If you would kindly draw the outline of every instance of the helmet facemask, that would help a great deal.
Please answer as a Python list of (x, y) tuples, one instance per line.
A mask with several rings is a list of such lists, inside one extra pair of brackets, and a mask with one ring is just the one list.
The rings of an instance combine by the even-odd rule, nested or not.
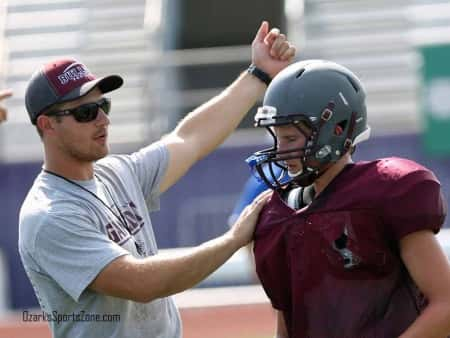
[[(323, 146), (319, 146), (320, 134), (322, 128), (331, 118), (333, 114), (332, 110), (334, 107), (334, 103), (330, 103), (323, 111), (320, 119), (303, 114), (278, 114), (275, 107), (267, 106), (260, 107), (255, 117), (255, 127), (265, 127), (273, 139), (273, 146), (255, 153), (246, 160), (251, 168), (254, 175), (260, 180), (264, 181), (267, 186), (273, 189), (279, 189), (284, 185), (291, 182), (303, 187), (311, 185), (316, 179), (327, 170), (331, 163), (331, 158), (330, 153), (332, 148), (328, 145)], [(295, 127), (300, 133), (304, 135), (306, 140), (304, 146), (285, 150), (278, 150), (278, 141), (273, 128), (279, 126), (286, 126), (291, 125)], [(302, 171), (295, 173), (290, 173), (284, 161), (291, 159), (299, 159), (302, 165)], [(338, 132), (343, 133), (343, 128), (337, 124), (336, 128)], [(281, 174), (276, 175), (275, 167), (281, 168)], [(347, 143), (349, 149), (352, 143)]]

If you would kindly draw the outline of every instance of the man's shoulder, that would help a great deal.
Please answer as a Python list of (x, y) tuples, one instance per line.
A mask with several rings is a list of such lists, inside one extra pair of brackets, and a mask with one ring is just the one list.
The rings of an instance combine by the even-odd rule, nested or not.
[(403, 182), (407, 181), (410, 183), (414, 183), (423, 180), (437, 180), (432, 171), (417, 162), (408, 159), (397, 157), (389, 157), (387, 158), (383, 158), (368, 162), (359, 162), (355, 164), (354, 172), (358, 172), (357, 176), (361, 182), (372, 182), (375, 184), (386, 184), (390, 185), (401, 181)]
[(73, 185), (61, 179), (61, 178), (46, 174), (39, 174), (35, 180), (32, 186), (28, 192), (21, 207), (21, 213), (29, 213), (32, 215), (51, 215), (52, 211), (58, 210), (62, 211), (71, 209), (66, 207), (68, 206), (76, 204), (73, 194), (77, 189), (73, 190)]
[(97, 174), (111, 174), (117, 171), (121, 171), (125, 167), (127, 166), (129, 155), (125, 154), (111, 154), (99, 160), (94, 163), (94, 169)]
[(21, 224), (30, 219), (46, 215), (48, 210), (48, 206), (51, 204), (55, 197), (60, 192), (56, 188), (51, 186), (53, 185), (44, 179), (42, 174), (39, 174), (36, 178), (32, 186), (28, 192), (21, 206), (19, 217), (19, 223)]
[(57, 182), (40, 177), (38, 177), (35, 181), (32, 187), (28, 193), (20, 209), (19, 216), (19, 232), (24, 233), (32, 232), (37, 233), (42, 226), (53, 224), (59, 220), (74, 216), (82, 217), (89, 212), (88, 202), (87, 199), (76, 198), (70, 191), (62, 187), (66, 183), (61, 181), (59, 187)]
[(272, 227), (272, 225), (279, 223), (280, 219), (285, 219), (289, 218), (292, 214), (292, 210), (283, 200), (282, 195), (283, 191), (278, 190), (273, 192), (272, 196), (268, 200), (266, 205), (261, 212), (258, 221), (257, 227), (258, 231), (262, 229)]
[(401, 178), (414, 173), (427, 173), (432, 174), (432, 172), (428, 169), (422, 165), (414, 161), (408, 159), (396, 157), (390, 157), (388, 158), (384, 158), (376, 161), (378, 170), (383, 174), (386, 174), (395, 179)]
[(100, 169), (111, 168), (118, 168), (124, 165), (128, 165), (132, 162), (139, 158), (147, 157), (151, 159), (161, 157), (168, 156), (168, 151), (167, 147), (163, 141), (157, 141), (128, 154), (129, 153), (115, 154), (111, 154), (95, 162), (95, 166)]
[[(23, 254), (26, 252), (30, 253), (34, 252), (35, 242), (43, 228), (52, 224), (55, 213), (52, 213), (51, 210), (60, 203), (49, 195), (45, 188), (35, 185), (29, 192), (22, 205), (19, 214), (19, 251), (24, 260), (24, 257), (28, 256)], [(62, 203), (60, 208), (61, 212), (65, 209)]]
[(415, 191), (422, 188), (439, 189), (439, 182), (431, 171), (416, 162), (407, 159), (395, 157), (390, 157), (369, 161), (363, 161), (351, 164), (338, 176), (329, 195), (331, 205), (354, 206), (371, 209), (396, 196), (407, 196), (411, 191)]

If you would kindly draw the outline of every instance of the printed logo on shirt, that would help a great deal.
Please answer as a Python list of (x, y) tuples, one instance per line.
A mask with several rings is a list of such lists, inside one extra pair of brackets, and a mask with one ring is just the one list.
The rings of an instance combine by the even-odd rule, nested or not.
[(130, 201), (124, 208), (124, 210), (120, 210), (125, 219), (126, 224), (122, 224), (116, 219), (110, 221), (105, 227), (109, 238), (113, 241), (120, 245), (124, 243), (133, 235), (137, 234), (141, 229), (144, 225), (143, 219), (138, 213), (136, 205)]

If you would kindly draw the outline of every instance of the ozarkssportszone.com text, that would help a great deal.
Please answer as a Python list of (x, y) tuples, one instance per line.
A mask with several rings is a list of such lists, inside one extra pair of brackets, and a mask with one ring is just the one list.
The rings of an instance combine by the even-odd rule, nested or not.
[(50, 313), (44, 312), (32, 312), (25, 310), (22, 314), (22, 320), (25, 322), (42, 322), (42, 321), (59, 323), (71, 321), (76, 322), (120, 322), (120, 314), (109, 314), (87, 313), (83, 311), (76, 313), (64, 314), (66, 313), (58, 313), (58, 311), (54, 311)]

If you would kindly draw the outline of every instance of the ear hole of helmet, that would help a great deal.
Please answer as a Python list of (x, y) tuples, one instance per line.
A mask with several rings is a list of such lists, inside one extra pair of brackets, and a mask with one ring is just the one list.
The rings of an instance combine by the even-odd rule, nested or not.
[(298, 73), (296, 76), (297, 79), (301, 77), (301, 76), (305, 70), (305, 68), (302, 68)]

